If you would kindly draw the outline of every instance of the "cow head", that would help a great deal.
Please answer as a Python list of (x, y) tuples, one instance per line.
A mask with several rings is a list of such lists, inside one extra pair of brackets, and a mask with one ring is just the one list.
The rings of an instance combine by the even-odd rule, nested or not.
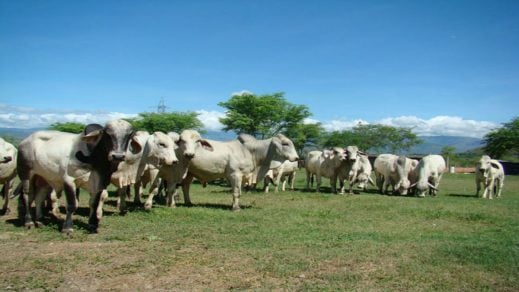
[(492, 166), (491, 165), (491, 158), (487, 155), (483, 155), (480, 159), (477, 165), (478, 171), (483, 174), (485, 178), (488, 177), (488, 174)]
[(160, 164), (172, 165), (174, 163), (178, 162), (175, 152), (175, 143), (171, 137), (161, 132), (156, 132), (148, 138), (147, 143), (150, 151), (147, 156), (157, 158)]
[(13, 158), (11, 154), (9, 151), (7, 142), (1, 138), (0, 139), (0, 164), (5, 163), (11, 162)]
[(198, 131), (188, 129), (181, 132), (183, 133), (177, 136), (179, 137), (175, 140), (177, 145), (180, 149), (183, 154), (184, 158), (191, 159), (195, 157), (196, 150), (198, 147), (202, 147), (207, 150), (212, 151), (214, 150), (210, 142), (202, 138)]
[(348, 146), (343, 150), (345, 151), (346, 159), (349, 161), (354, 162), (357, 160), (359, 155), (367, 155), (359, 150), (357, 146)]
[(86, 156), (80, 151), (75, 154), (77, 158), (84, 163), (92, 163), (97, 159), (105, 160), (105, 158), (111, 163), (115, 165), (125, 159), (127, 150), (130, 145), (132, 150), (137, 153), (141, 151), (142, 147), (135, 138), (133, 128), (127, 121), (121, 120), (116, 120), (108, 122), (104, 127), (97, 124), (91, 124), (86, 126), (83, 134), (82, 139), (85, 142), (90, 153), (90, 156)]
[(299, 157), (295, 149), (293, 142), (288, 138), (282, 134), (278, 134), (272, 138), (272, 142), (275, 146), (276, 152), (276, 154), (292, 162), (296, 161), (300, 158)]

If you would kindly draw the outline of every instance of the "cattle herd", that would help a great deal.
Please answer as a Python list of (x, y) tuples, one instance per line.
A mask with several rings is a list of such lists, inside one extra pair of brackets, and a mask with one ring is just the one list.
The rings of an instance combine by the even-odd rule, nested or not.
[[(175, 207), (179, 188), (182, 187), (185, 205), (191, 205), (189, 192), (191, 183), (195, 178), (203, 184), (218, 179), (225, 179), (231, 184), (233, 197), (232, 210), (240, 210), (239, 200), (243, 186), (255, 187), (258, 181), (263, 180), (265, 193), (269, 191), (269, 185), (273, 183), (276, 192), (280, 183), (284, 192), (287, 180), (293, 190), (299, 157), (291, 140), (280, 134), (269, 139), (261, 140), (246, 134), (240, 134), (237, 139), (223, 142), (205, 139), (195, 130), (185, 130), (180, 133), (171, 133), (135, 131), (129, 123), (123, 120), (109, 121), (105, 126), (90, 123), (80, 135), (56, 131), (37, 131), (22, 141), (17, 149), (0, 137), (0, 181), (4, 198), (3, 213), (9, 213), (9, 196), (20, 195), (19, 215), (27, 228), (41, 225), (43, 203), (47, 202), (56, 217), (60, 217), (58, 200), (64, 190), (66, 202), (66, 216), (61, 231), (70, 234), (73, 230), (72, 216), (78, 207), (79, 190), (84, 188), (90, 195), (90, 207), (89, 224), (91, 231), (96, 232), (103, 213), (103, 205), (108, 195), (107, 187), (112, 184), (117, 188), (119, 212), (126, 213), (126, 201), (133, 185), (135, 203), (141, 203), (142, 190), (149, 184), (148, 196), (144, 204), (146, 210), (152, 208), (154, 196), (158, 194), (161, 187), (165, 189), (167, 206)], [(347, 180), (351, 195), (355, 185), (365, 190), (369, 184), (376, 186), (381, 194), (387, 194), (391, 185), (392, 193), (402, 195), (413, 194), (417, 196), (436, 195), (443, 174), (446, 170), (445, 160), (440, 155), (426, 155), (420, 161), (391, 154), (382, 154), (377, 157), (372, 166), (367, 155), (355, 146), (348, 146), (316, 151), (310, 151), (304, 159), (304, 167), (306, 171), (306, 189), (312, 188), (315, 179), (315, 191), (320, 192), (322, 177), (329, 178), (332, 193), (344, 193)], [(502, 165), (484, 154), (476, 166), (476, 188), (478, 197), (482, 184), (484, 189), (481, 197), (492, 199), (494, 194), (499, 198), (504, 182), (504, 173)], [(21, 182), (15, 189), (13, 185), (17, 174)], [(34, 217), (30, 209), (34, 202), (35, 208)], [(375, 172), (375, 182), (371, 176), (371, 172)]]

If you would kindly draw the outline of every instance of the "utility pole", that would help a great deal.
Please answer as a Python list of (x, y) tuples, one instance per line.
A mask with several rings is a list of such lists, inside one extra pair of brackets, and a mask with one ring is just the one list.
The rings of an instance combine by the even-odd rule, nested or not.
[(157, 113), (162, 114), (166, 112), (166, 108), (167, 108), (165, 104), (164, 98), (162, 96), (161, 99), (157, 107)]

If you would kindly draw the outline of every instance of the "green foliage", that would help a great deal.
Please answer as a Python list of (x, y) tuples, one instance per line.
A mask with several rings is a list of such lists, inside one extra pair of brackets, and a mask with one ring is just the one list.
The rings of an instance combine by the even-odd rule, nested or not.
[(502, 127), (491, 132), (487, 134), (484, 138), (486, 145), (484, 148), (485, 152), (492, 157), (497, 159), (502, 158), (506, 155), (509, 156), (514, 156), (517, 160), (519, 157), (519, 117), (517, 117), (508, 123), (504, 123)]
[(18, 146), (21, 141), (21, 140), (13, 136), (7, 135), (0, 135), (0, 137), (4, 139), (7, 142), (11, 144), (16, 147)]
[(320, 123), (312, 124), (307, 124), (299, 123), (293, 125), (285, 130), (284, 133), (287, 137), (291, 139), (295, 147), (297, 152), (301, 155), (304, 147), (309, 144), (312, 145), (316, 145), (320, 144), (320, 140), (324, 131), (324, 130)]
[(301, 124), (303, 120), (311, 115), (307, 106), (303, 105), (295, 105), (285, 100), (283, 93), (278, 93), (263, 95), (257, 95), (249, 93), (245, 93), (240, 95), (233, 95), (228, 101), (219, 103), (218, 105), (227, 109), (225, 117), (219, 120), (225, 126), (223, 131), (233, 131), (237, 133), (246, 133), (262, 139), (266, 137), (270, 137), (287, 130), (291, 128), (295, 128), (297, 124)]
[(185, 129), (193, 129), (203, 133), (202, 129), (203, 125), (201, 121), (197, 118), (198, 114), (194, 112), (170, 112), (168, 113), (140, 113), (139, 117), (128, 120), (136, 130), (144, 130), (151, 133), (153, 132), (160, 131), (165, 133), (173, 131), (179, 133)]
[(336, 131), (332, 132), (326, 136), (323, 146), (327, 147), (340, 146), (355, 145), (366, 151), (372, 151), (378, 153), (382, 151), (388, 151), (392, 153), (409, 149), (413, 146), (421, 143), (421, 140), (414, 134), (410, 128), (398, 128), (390, 126), (374, 124), (363, 125), (359, 124), (350, 130)]
[(62, 123), (58, 122), (50, 125), (48, 129), (53, 130), (77, 134), (83, 132), (86, 125), (82, 123), (72, 122), (68, 122)]

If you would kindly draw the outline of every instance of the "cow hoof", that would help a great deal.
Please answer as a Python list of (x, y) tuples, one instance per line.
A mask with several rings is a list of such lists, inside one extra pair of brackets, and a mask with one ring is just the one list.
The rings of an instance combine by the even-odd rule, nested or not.
[(11, 210), (9, 209), (11, 208), (7, 208), (3, 210), (2, 209), (2, 214), (5, 215), (9, 215)]
[(150, 204), (146, 204), (145, 203), (144, 208), (146, 211), (150, 211), (152, 209), (152, 205)]
[(98, 232), (98, 226), (93, 224), (89, 224), (88, 227), (88, 231), (93, 234), (97, 234)]
[(232, 210), (233, 212), (237, 212), (241, 211), (241, 208), (238, 206), (233, 206)]
[(70, 235), (73, 233), (73, 228), (63, 228), (61, 232), (63, 233), (61, 234)]
[(26, 229), (30, 229), (35, 227), (33, 226), (35, 226), (33, 222), (32, 221), (30, 222), (25, 222), (25, 225)]
[(41, 221), (37, 221), (36, 220), (35, 225), (37, 228), (41, 228), (45, 226)]

